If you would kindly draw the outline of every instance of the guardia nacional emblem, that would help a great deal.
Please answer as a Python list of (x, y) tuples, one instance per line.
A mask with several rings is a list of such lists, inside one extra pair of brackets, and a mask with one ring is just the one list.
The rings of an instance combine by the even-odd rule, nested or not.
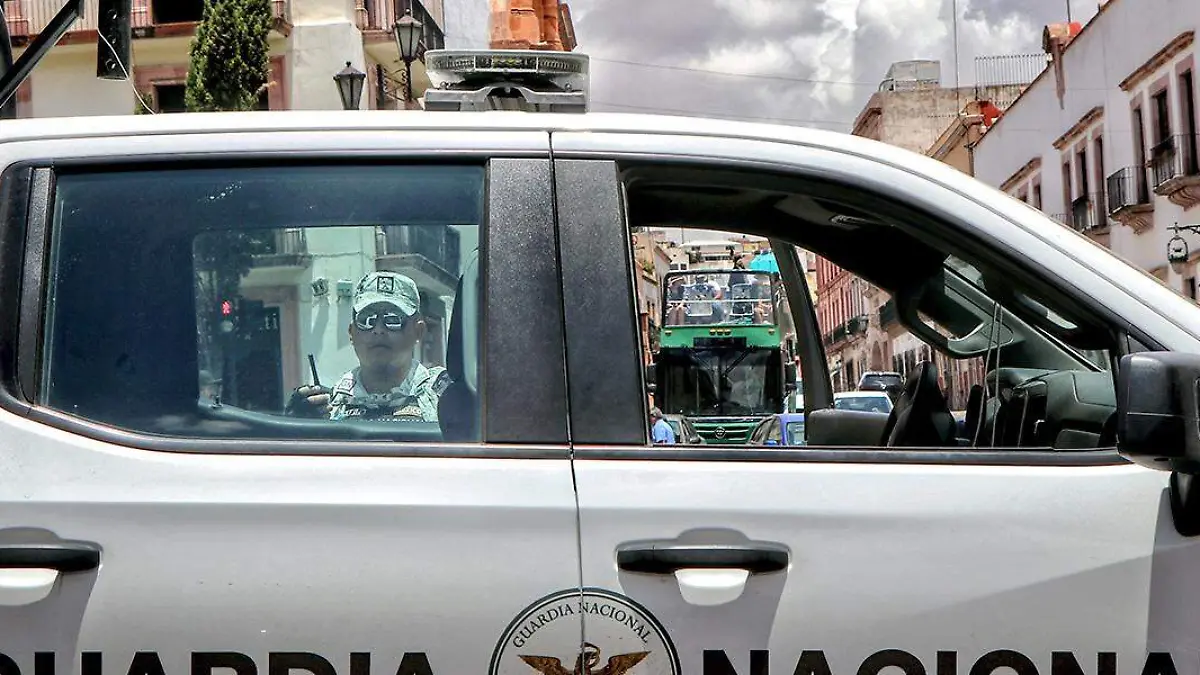
[[(662, 675), (680, 675), (678, 655), (666, 631), (650, 612), (631, 599), (612, 591), (588, 588), (562, 590), (533, 603), (516, 617), (501, 637), (495, 649), (489, 671), (490, 675)], [(581, 621), (583, 629), (583, 644), (579, 644)]]

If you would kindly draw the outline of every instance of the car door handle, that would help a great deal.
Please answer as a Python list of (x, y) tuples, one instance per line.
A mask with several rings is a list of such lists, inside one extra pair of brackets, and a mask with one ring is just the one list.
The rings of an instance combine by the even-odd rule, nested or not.
[(100, 560), (100, 548), (96, 545), (88, 542), (70, 541), (59, 541), (50, 543), (8, 544), (0, 544), (0, 569), (49, 569), (64, 573), (82, 572), (98, 568)]
[(638, 573), (668, 575), (684, 569), (734, 569), (745, 570), (752, 574), (762, 574), (786, 570), (791, 555), (784, 545), (756, 542), (751, 544), (701, 545), (666, 543), (640, 543), (621, 546), (617, 551), (617, 565), (622, 570)]

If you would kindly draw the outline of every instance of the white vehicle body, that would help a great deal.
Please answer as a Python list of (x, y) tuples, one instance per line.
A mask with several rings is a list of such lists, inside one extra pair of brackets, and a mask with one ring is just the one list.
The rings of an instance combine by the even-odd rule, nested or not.
[[(1200, 309), (1091, 242), (951, 168), (872, 141), (811, 130), (643, 116), (312, 112), (178, 115), (14, 121), (0, 125), (0, 168), (32, 167), (0, 215), (0, 303), (3, 400), (0, 420), (0, 651), (25, 675), (58, 673), (204, 675), (226, 666), (240, 675), (307, 669), (315, 675), (534, 673), (520, 655), (556, 657), (570, 673), (582, 639), (600, 650), (594, 674), (614, 655), (649, 651), (628, 673), (875, 675), (989, 675), (1009, 667), (1019, 675), (1182, 675), (1200, 668), (1200, 547), (1173, 524), (1167, 473), (1126, 461), (1113, 450), (1090, 452), (979, 452), (810, 447), (761, 453), (718, 448), (665, 450), (648, 445), (633, 320), (613, 319), (627, 301), (607, 283), (625, 255), (616, 161), (658, 162), (826, 178), (905, 200), (951, 222), (965, 238), (1019, 255), (1057, 290), (1085, 295), (1150, 348), (1200, 355)], [(213, 439), (116, 428), (55, 407), (41, 392), (42, 358), (46, 288), (59, 263), (45, 241), (63, 215), (45, 195), (70, 172), (148, 163), (167, 173), (178, 162), (433, 162), (449, 158), (489, 162), (486, 314), (483, 387), (485, 436), (477, 443)], [(29, 572), (62, 542), (88, 542), (98, 553), (98, 565)], [(804, 401), (809, 408), (833, 400), (828, 378), (806, 369)], [(718, 554), (715, 568), (697, 562), (697, 551)], [(92, 363), (106, 374), (117, 352)], [(152, 367), (129, 352), (130, 369)], [(603, 356), (627, 348), (628, 363)], [(152, 264), (129, 250), (131, 266)]]

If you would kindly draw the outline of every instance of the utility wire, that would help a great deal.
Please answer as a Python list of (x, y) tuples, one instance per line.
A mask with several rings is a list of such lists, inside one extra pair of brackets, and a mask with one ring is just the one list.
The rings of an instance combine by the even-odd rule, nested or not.
[[(650, 69), (693, 73), (703, 75), (795, 83), (803, 84), (878, 88), (882, 81), (868, 82), (848, 80), (808, 78), (737, 72), (695, 67), (689, 67), (667, 64), (605, 58), (589, 56), (591, 62), (604, 63)], [(1114, 87), (1071, 87), (1072, 91), (1108, 91)], [(1028, 82), (1016, 82), (1012, 85), (1028, 85)]]
[(137, 89), (133, 79), (125, 65), (121, 61), (117, 54), (117, 50), (108, 39), (104, 36), (103, 32), (98, 32), (98, 36), (110, 49), (114, 60), (120, 68), (136, 98), (147, 111), (151, 114), (158, 114), (143, 98)]
[[(813, 118), (799, 118), (779, 116), (758, 116), (658, 106), (626, 104), (592, 99), (590, 105), (641, 111), (705, 118), (784, 123), (795, 125), (817, 125), (847, 128), (853, 126), (853, 120), (836, 120)], [(888, 127), (920, 128), (930, 130), (935, 130), (940, 134), (958, 115), (929, 117), (926, 121), (905, 121), (889, 122)], [(1025, 127), (1005, 126), (1006, 132), (1047, 133), (1047, 127)], [(1114, 133), (1128, 133), (1132, 129), (1114, 125), (1105, 127)]]
[(615, 59), (589, 57), (589, 61), (624, 65), (645, 68), (731, 77), (749, 79), (756, 79), (807, 84), (821, 84), (847, 86), (855, 86), (877, 88), (880, 82), (861, 82), (846, 80), (833, 80), (734, 72), (710, 69)]

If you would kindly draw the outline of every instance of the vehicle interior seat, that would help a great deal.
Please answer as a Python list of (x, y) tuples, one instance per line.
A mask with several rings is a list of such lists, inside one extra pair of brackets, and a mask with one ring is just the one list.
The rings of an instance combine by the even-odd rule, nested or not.
[(477, 250), (467, 262), (458, 283), (447, 333), (446, 367), (452, 382), (440, 398), (438, 404), (438, 416), (443, 438), (447, 442), (477, 442), (481, 440), (478, 378), (479, 360), (479, 278), (478, 255)]
[(909, 374), (903, 389), (884, 427), (881, 443), (888, 447), (941, 447), (958, 445), (956, 438), (957, 424), (937, 383), (937, 371), (930, 361), (922, 361)]
[(967, 400), (963, 430), (963, 435), (970, 445), (974, 445), (981, 422), (982, 415), (984, 388), (979, 384), (974, 384), (970, 388)]

